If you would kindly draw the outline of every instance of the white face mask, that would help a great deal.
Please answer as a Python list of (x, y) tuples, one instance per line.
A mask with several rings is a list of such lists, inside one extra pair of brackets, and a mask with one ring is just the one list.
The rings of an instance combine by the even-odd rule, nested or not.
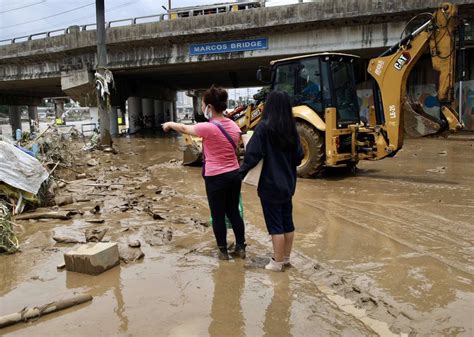
[(204, 115), (206, 119), (210, 120), (212, 117), (212, 113), (209, 108), (209, 105), (206, 105), (204, 112)]

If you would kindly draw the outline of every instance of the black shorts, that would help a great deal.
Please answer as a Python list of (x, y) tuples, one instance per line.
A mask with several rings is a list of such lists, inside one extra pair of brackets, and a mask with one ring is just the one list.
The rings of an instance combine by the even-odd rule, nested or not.
[(276, 203), (268, 202), (260, 198), (267, 229), (270, 235), (289, 233), (295, 230), (293, 222), (292, 213), (292, 200), (284, 203)]

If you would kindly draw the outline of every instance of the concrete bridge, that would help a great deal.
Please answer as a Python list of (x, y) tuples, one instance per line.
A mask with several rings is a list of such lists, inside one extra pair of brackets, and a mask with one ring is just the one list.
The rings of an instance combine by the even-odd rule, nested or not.
[[(112, 96), (112, 105), (125, 107), (125, 101), (130, 97), (140, 97), (170, 102), (174, 100), (176, 90), (205, 88), (214, 83), (227, 87), (241, 87), (259, 85), (255, 78), (255, 71), (259, 65), (267, 65), (271, 59), (309, 53), (328, 51), (341, 51), (354, 53), (366, 58), (372, 57), (398, 41), (407, 21), (418, 13), (431, 11), (439, 5), (439, 0), (418, 0), (394, 2), (375, 0), (346, 1), (340, 0), (322, 0), (316, 3), (308, 3), (170, 20), (107, 28), (108, 67), (113, 71), (117, 86)], [(72, 25), (61, 35), (0, 46), (0, 104), (15, 105), (36, 105), (41, 98), (66, 95), (84, 101), (91, 96), (92, 75), (96, 62), (96, 33)], [(193, 54), (190, 45), (253, 39), (264, 38), (268, 48), (234, 52)], [(453, 0), (459, 6), (461, 15), (468, 18), (474, 17), (474, 0)]]

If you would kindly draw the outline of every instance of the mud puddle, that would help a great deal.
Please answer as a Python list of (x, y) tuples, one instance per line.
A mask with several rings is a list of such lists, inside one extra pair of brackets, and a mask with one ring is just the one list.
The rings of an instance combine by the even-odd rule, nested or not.
[[(173, 138), (122, 138), (117, 140), (119, 155), (92, 153), (83, 160), (97, 159), (98, 165), (84, 168), (91, 181), (73, 181), (64, 190), (84, 200), (62, 208), (78, 208), (83, 214), (64, 221), (21, 221), (22, 254), (0, 257), (0, 316), (28, 306), (39, 305), (77, 292), (94, 295), (94, 302), (43, 317), (37, 321), (4, 329), (0, 332), (9, 336), (83, 335), (170, 336), (305, 336), (324, 335), (348, 335), (353, 336), (410, 334), (472, 335), (473, 280), (472, 221), (474, 217), (474, 171), (471, 161), (474, 148), (467, 142), (428, 140), (410, 141), (396, 158), (374, 163), (362, 163), (356, 177), (337, 171), (330, 172), (325, 180), (300, 180), (294, 202), (294, 211), (296, 227), (294, 267), (281, 274), (269, 273), (260, 268), (247, 268), (244, 260), (220, 262), (216, 258), (205, 193), (199, 168), (181, 167), (177, 140)], [(108, 228), (104, 240), (127, 244), (138, 240), (145, 256), (137, 261), (122, 262), (121, 266), (96, 277), (56, 270), (63, 254), (74, 245), (57, 243), (52, 239), (55, 234), (84, 236), (87, 229)], [(268, 257), (271, 247), (254, 188), (244, 187), (243, 194), (249, 244), (249, 260)], [(445, 169), (434, 172), (438, 166)]]

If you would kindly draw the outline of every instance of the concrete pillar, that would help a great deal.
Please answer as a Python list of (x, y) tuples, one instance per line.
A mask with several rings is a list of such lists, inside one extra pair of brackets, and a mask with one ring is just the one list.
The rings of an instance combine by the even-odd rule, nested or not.
[(155, 126), (156, 128), (160, 128), (162, 123), (164, 123), (164, 117), (163, 106), (163, 102), (159, 100), (154, 100), (154, 116)]
[(99, 116), (98, 107), (90, 107), (89, 110), (90, 115), (91, 119), (91, 123), (95, 123), (97, 128), (98, 128), (99, 124)]
[(9, 106), (9, 120), (12, 130), (12, 136), (16, 141), (16, 131), (17, 129), (22, 130), (21, 119), (21, 113), (20, 106)]
[(193, 97), (192, 95), (193, 111), (193, 121), (194, 121), (196, 114), (202, 114), (201, 109), (201, 101), (195, 94)]
[(110, 112), (110, 132), (112, 136), (114, 136), (118, 135), (119, 131), (118, 126), (118, 115), (117, 108), (118, 107), (112, 106)]
[(128, 105), (129, 127), (129, 133), (133, 134), (140, 130), (142, 127), (143, 118), (142, 117), (142, 102), (140, 97), (129, 97), (128, 100)]
[(176, 101), (173, 101), (172, 104), (172, 119), (175, 123), (176, 122), (178, 121), (177, 114), (177, 106)]
[(28, 113), (29, 119), (30, 133), (34, 133), (39, 132), (39, 118), (37, 108), (37, 106), (28, 106)]
[(166, 122), (171, 121), (173, 121), (174, 113), (173, 102), (169, 101), (164, 101), (163, 104), (164, 114), (164, 118)]
[(142, 101), (143, 123), (145, 128), (152, 128), (154, 124), (154, 100), (152, 99), (142, 99)]
[(66, 124), (65, 123), (64, 116), (64, 105), (66, 101), (65, 99), (54, 99), (55, 113), (55, 124), (60, 125)]

